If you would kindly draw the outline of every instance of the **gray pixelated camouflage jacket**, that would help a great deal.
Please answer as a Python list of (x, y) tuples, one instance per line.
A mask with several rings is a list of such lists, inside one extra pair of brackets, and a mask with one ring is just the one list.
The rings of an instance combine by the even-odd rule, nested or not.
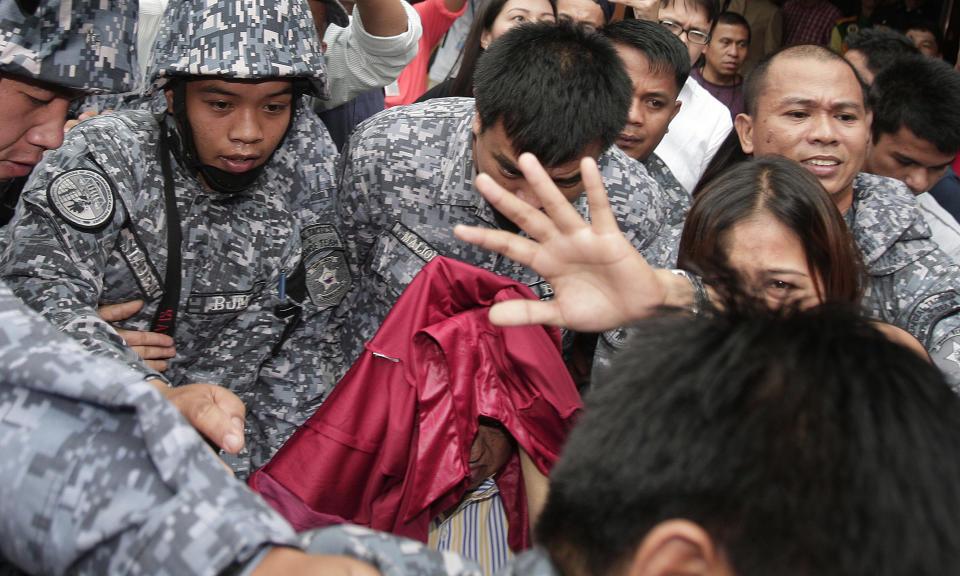
[[(438, 253), (526, 283), (541, 297), (553, 295), (550, 286), (531, 270), (493, 252), (458, 241), (452, 233), (455, 223), (499, 228), (493, 209), (474, 188), (475, 172), (472, 149), (473, 99), (442, 99), (388, 110), (359, 125), (343, 152), (338, 215), (341, 220), (354, 284), (337, 311), (335, 326), (340, 326), (345, 357), (352, 362), (362, 351), (365, 342), (373, 336), (393, 304), (422, 266)], [(613, 211), (622, 231), (655, 267), (669, 262), (676, 238), (665, 223), (668, 200), (644, 168), (613, 146), (598, 161)], [(574, 204), (580, 214), (588, 216), (588, 202), (583, 194)]]
[[(315, 284), (334, 279), (300, 302), (314, 326), (324, 323), (326, 312), (346, 287), (346, 270), (332, 216), (336, 150), (315, 115), (305, 110), (252, 189), (235, 196), (206, 190), (200, 181), (174, 158), (170, 161), (182, 232), (182, 285), (174, 339), (178, 352), (163, 375), (174, 385), (203, 381), (227, 386), (249, 403), (255, 394), (272, 393), (255, 389), (257, 371), (278, 343), (290, 319), (277, 313), (278, 307), (292, 298), (279, 299), (280, 275), (304, 276), (303, 263), (309, 265), (308, 280)], [(118, 359), (144, 374), (153, 373), (97, 313), (97, 305), (143, 299), (146, 305), (120, 327), (149, 331), (163, 290), (167, 263), (167, 220), (158, 147), (160, 124), (146, 112), (130, 111), (91, 119), (70, 131), (62, 147), (47, 154), (30, 179), (7, 231), (9, 243), (0, 255), (0, 274), (17, 295), (62, 330), (80, 339), (91, 351)], [(90, 191), (97, 186), (103, 202), (114, 201), (103, 225), (85, 230), (69, 210), (77, 189)], [(303, 361), (317, 367), (326, 358), (340, 359), (335, 344), (315, 350)], [(324, 388), (311, 393), (311, 383), (289, 383), (305, 394), (318, 395)], [(261, 398), (256, 401), (284, 413), (284, 403)], [(251, 425), (264, 408), (248, 413)], [(248, 436), (251, 450), (259, 444)]]
[(915, 336), (927, 350), (938, 367), (943, 371), (954, 390), (960, 393), (960, 267), (930, 239), (930, 230), (916, 205), (916, 199), (903, 183), (895, 179), (862, 173), (854, 181), (854, 200), (845, 217), (862, 255), (868, 274), (862, 306), (869, 316), (898, 326)]
[[(303, 355), (284, 360), (298, 364), (297, 381), (273, 381), (269, 390), (257, 385), (257, 373), (298, 317), (288, 311), (295, 305), (303, 306), (299, 316), (322, 334), (327, 315), (347, 287), (349, 279), (334, 216), (336, 148), (320, 121), (301, 102), (287, 135), (252, 188), (233, 196), (208, 190), (173, 150), (170, 165), (182, 232), (181, 290), (174, 339), (178, 354), (163, 375), (174, 385), (204, 380), (231, 388), (248, 404), (247, 449), (230, 463), (242, 475), (251, 456), (256, 467), (271, 450), (277, 423), (291, 418), (292, 399), (309, 401), (327, 391), (327, 362), (339, 365), (339, 343), (317, 337), (313, 349), (297, 348)], [(88, 120), (71, 130), (60, 149), (50, 152), (34, 171), (6, 233), (9, 242), (0, 255), (0, 273), (19, 296), (64, 331), (82, 340), (90, 350), (122, 360), (144, 374), (152, 373), (96, 313), (97, 305), (144, 299), (143, 309), (119, 327), (137, 330), (149, 330), (164, 289), (167, 263), (167, 219), (159, 142), (162, 126), (176, 135), (176, 124), (168, 114), (159, 121), (144, 111), (127, 111)], [(177, 4), (167, 13), (167, 26), (158, 40), (152, 77), (155, 89), (168, 79), (205, 73), (224, 78), (288, 78), (322, 92), (325, 80), (319, 40), (306, 4), (257, 6), (249, 3), (196, 0)], [(280, 299), (281, 277), (289, 279), (285, 297)]]
[(423, 544), (356, 527), (343, 526), (298, 535), (273, 509), (223, 468), (200, 437), (141, 375), (112, 360), (93, 356), (24, 307), (4, 285), (0, 289), (0, 573), (202, 575), (250, 572), (271, 544), (297, 547), (313, 553), (349, 555), (371, 563), (386, 576), (443, 575), (479, 576), (479, 569), (466, 559), (426, 548)]

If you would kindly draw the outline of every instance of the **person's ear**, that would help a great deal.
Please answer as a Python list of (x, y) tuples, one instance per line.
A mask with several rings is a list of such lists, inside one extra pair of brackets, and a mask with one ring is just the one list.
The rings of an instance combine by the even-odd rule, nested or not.
[[(672, 122), (675, 117), (676, 117), (680, 110), (682, 105), (682, 101), (676, 100), (675, 103), (675, 107), (670, 117), (670, 121)], [(668, 129), (669, 131), (669, 126)]]
[(472, 130), (475, 137), (478, 137), (483, 131), (483, 127), (482, 120), (479, 113), (475, 106), (475, 113), (472, 124)]
[(754, 153), (753, 118), (745, 113), (739, 113), (734, 120), (734, 128), (738, 135), (743, 152), (749, 155)]
[(485, 50), (489, 45), (492, 40), (492, 33), (488, 30), (485, 29), (481, 34), (480, 40), (480, 44), (481, 48)]
[(167, 109), (172, 113), (174, 109), (174, 92), (172, 88), (165, 88), (164, 92), (167, 104)]
[(627, 576), (733, 576), (733, 571), (723, 554), (719, 551), (707, 532), (697, 524), (684, 519), (674, 519), (660, 523), (647, 533), (633, 557), (626, 572)]

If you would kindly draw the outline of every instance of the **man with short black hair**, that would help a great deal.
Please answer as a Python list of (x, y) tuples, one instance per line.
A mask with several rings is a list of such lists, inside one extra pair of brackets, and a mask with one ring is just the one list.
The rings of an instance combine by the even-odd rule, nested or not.
[(919, 53), (913, 42), (902, 34), (893, 30), (878, 28), (866, 28), (847, 36), (847, 50), (843, 55), (854, 67), (863, 81), (867, 84), (872, 84), (874, 77), (886, 66), (899, 57)]
[[(904, 182), (916, 196), (919, 207), (931, 229), (933, 240), (956, 260), (960, 260), (960, 224), (927, 192), (941, 180), (960, 149), (960, 73), (941, 60), (918, 54), (897, 59), (878, 74), (871, 88), (873, 114), (872, 145), (864, 168), (866, 172), (895, 178)], [(960, 195), (960, 189), (955, 187), (947, 194)]]
[(653, 261), (666, 264), (674, 242), (664, 223), (665, 198), (644, 169), (612, 145), (625, 124), (630, 103), (630, 81), (613, 47), (601, 36), (574, 26), (542, 23), (512, 30), (492, 44), (480, 60), (475, 77), (476, 99), (452, 99), (389, 110), (359, 126), (344, 151), (338, 207), (355, 284), (336, 312), (347, 362), (357, 358), (401, 293), (426, 262), (439, 253), (529, 284), (540, 297), (549, 297), (553, 289), (528, 269), (455, 240), (452, 225), (462, 223), (499, 228), (511, 226), (473, 188), (477, 173), (488, 172), (519, 198), (536, 203), (515, 162), (522, 151), (537, 153), (568, 200), (584, 215), (588, 209), (580, 176), (579, 160), (586, 156), (598, 157), (618, 221), (630, 240)]
[[(694, 78), (688, 78), (678, 98), (683, 104), (678, 114), (672, 122), (671, 129), (663, 139), (656, 151), (686, 190), (692, 191), (694, 187), (732, 127), (729, 112), (725, 106), (710, 94)], [(661, 0), (657, 18), (661, 24), (681, 39), (687, 48), (691, 67), (697, 62), (709, 42), (712, 26), (720, 11), (719, 3), (715, 0)]]
[(940, 59), (942, 56), (940, 47), (942, 43), (940, 33), (935, 24), (929, 21), (920, 19), (917, 19), (910, 22), (904, 29), (905, 36), (912, 41), (920, 52), (928, 57)]
[(747, 56), (751, 35), (749, 24), (741, 15), (731, 12), (725, 12), (720, 14), (714, 26), (710, 40), (704, 53), (703, 65), (692, 69), (691, 74), (702, 86), (729, 109), (732, 118), (743, 111), (742, 83), (744, 78), (740, 73), (740, 68)]
[(633, 86), (633, 94), (626, 124), (621, 131), (616, 143), (628, 155), (643, 164), (671, 201), (665, 221), (679, 232), (693, 198), (677, 180), (665, 163), (654, 151), (668, 131), (671, 122), (682, 108), (678, 96), (688, 77), (690, 69), (689, 58), (684, 45), (676, 36), (657, 23), (634, 19), (612, 22), (602, 32), (613, 44), (625, 66)]
[(561, 574), (572, 576), (692, 574), (729, 576), (757, 574), (806, 575), (836, 571), (847, 576), (939, 575), (960, 563), (960, 520), (945, 511), (960, 505), (960, 468), (954, 455), (960, 447), (960, 399), (950, 393), (939, 372), (913, 352), (890, 341), (869, 322), (839, 310), (824, 308), (782, 316), (771, 314), (709, 318), (668, 317), (641, 322), (633, 346), (618, 357), (603, 386), (588, 395), (585, 415), (574, 429), (551, 476), (549, 496), (536, 530), (541, 557), (521, 558), (514, 574)]
[(955, 288), (960, 284), (960, 267), (930, 239), (929, 228), (916, 207), (916, 201), (905, 184), (894, 179), (861, 173), (868, 152), (872, 114), (863, 84), (852, 65), (841, 56), (823, 47), (809, 45), (786, 48), (761, 62), (746, 80), (745, 93), (746, 112), (735, 119), (742, 152), (759, 156), (777, 154), (800, 163), (819, 180), (845, 218), (861, 251), (867, 274), (862, 307), (869, 316), (901, 327), (919, 340), (956, 389), (960, 392), (960, 295)]

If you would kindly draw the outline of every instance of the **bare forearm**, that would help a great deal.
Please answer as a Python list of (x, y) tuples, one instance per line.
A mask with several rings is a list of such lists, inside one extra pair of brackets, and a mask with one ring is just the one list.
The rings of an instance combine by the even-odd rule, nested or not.
[(403, 0), (357, 0), (355, 6), (355, 17), (360, 17), (364, 28), (370, 35), (381, 37), (389, 37), (403, 34), (407, 29), (407, 16), (402, 4)]

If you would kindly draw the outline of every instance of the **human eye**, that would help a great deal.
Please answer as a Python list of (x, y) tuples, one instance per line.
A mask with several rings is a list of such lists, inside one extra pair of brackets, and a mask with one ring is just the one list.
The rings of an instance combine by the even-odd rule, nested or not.
[(647, 99), (647, 104), (650, 108), (658, 110), (663, 108), (667, 105), (665, 102), (659, 99), (653, 98)]
[(520, 14), (518, 14), (511, 17), (511, 21), (521, 23), (526, 22), (526, 17)]
[(778, 300), (783, 300), (788, 298), (792, 292), (796, 289), (795, 285), (789, 282), (778, 279), (771, 279), (768, 283), (766, 289), (767, 295)]
[(499, 170), (501, 174), (505, 177), (509, 179), (516, 179), (521, 178), (522, 174), (516, 167), (505, 165), (500, 165)]
[(793, 119), (800, 120), (808, 118), (811, 115), (805, 110), (789, 110), (784, 114), (788, 117)]
[(284, 112), (288, 108), (288, 104), (284, 103), (269, 103), (264, 106), (264, 109), (269, 113), (278, 114)]
[(860, 118), (856, 114), (850, 113), (839, 113), (836, 117), (843, 122), (848, 123), (856, 122)]
[(687, 34), (688, 39), (695, 44), (699, 44), (704, 45), (708, 43), (709, 39), (709, 34), (701, 31), (695, 30), (690, 30)]
[(231, 107), (230, 103), (224, 100), (215, 99), (213, 100), (208, 100), (207, 103), (212, 109), (219, 112), (226, 111)]

